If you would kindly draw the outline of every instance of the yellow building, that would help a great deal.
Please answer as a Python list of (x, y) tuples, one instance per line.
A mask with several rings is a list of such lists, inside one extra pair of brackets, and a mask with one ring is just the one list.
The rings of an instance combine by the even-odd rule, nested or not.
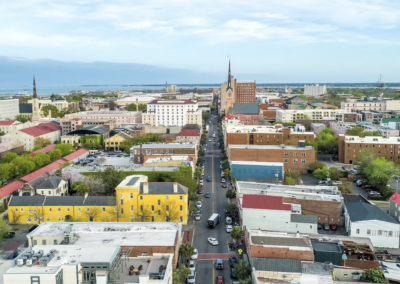
[(9, 202), (8, 209), (8, 217), (10, 223), (29, 224), (38, 224), (44, 222), (65, 222), (66, 220), (75, 221), (93, 221), (98, 222), (103, 221), (118, 221), (117, 207), (115, 205), (115, 197), (101, 196), (12, 196)]
[(161, 183), (153, 182), (148, 182), (148, 177), (141, 175), (133, 175), (125, 178), (116, 188), (117, 203), (118, 213), (120, 221), (127, 222), (131, 221), (162, 222), (169, 221), (179, 223), (186, 226), (188, 215), (188, 188), (176, 182), (165, 182)]
[(105, 139), (105, 150), (108, 151), (114, 151), (119, 150), (119, 145), (125, 140), (133, 137), (126, 133), (122, 131), (107, 139)]

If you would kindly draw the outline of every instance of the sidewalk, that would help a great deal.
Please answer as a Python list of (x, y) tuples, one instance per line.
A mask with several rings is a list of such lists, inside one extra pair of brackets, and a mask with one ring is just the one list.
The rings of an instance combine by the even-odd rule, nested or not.
[(183, 243), (184, 243), (188, 242), (192, 244), (194, 233), (194, 229), (190, 229), (192, 230), (184, 231), (182, 242)]

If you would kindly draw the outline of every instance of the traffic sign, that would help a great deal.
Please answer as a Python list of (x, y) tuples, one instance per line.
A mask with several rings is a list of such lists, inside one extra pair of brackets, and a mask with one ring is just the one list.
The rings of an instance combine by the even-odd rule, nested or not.
[(242, 254), (243, 250), (241, 249), (239, 249), (238, 252), (240, 254)]

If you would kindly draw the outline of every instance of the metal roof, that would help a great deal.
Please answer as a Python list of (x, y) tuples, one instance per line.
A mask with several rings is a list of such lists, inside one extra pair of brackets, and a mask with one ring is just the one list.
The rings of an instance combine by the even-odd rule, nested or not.
[(9, 203), (9, 206), (42, 206), (43, 203), (46, 197), (44, 196), (12, 196), (12, 197)]
[(345, 205), (347, 209), (349, 215), (352, 222), (362, 221), (375, 220), (379, 220), (384, 222), (388, 222), (398, 224), (394, 219), (384, 212), (378, 207), (375, 205), (365, 203), (361, 202), (356, 202), (352, 203), (348, 203)]
[[(177, 143), (155, 143), (153, 144), (142, 144), (142, 148), (145, 149), (160, 149), (173, 148), (171, 149), (180, 148), (185, 149), (189, 148), (190, 149), (194, 148), (196, 144), (186, 143), (181, 143), (183, 144)], [(130, 149), (139, 149), (140, 147), (140, 145), (135, 145)]]
[(252, 267), (259, 271), (268, 271), (288, 273), (300, 273), (301, 275), (302, 271), (301, 260), (285, 259), (262, 258), (252, 258), (251, 263)]
[[(164, 195), (171, 194), (187, 194), (188, 192), (188, 188), (178, 183), (177, 184), (177, 193), (174, 192), (174, 183), (172, 182), (150, 182), (152, 183), (147, 183), (148, 185), (148, 194), (160, 194)], [(141, 182), (139, 192), (140, 194), (144, 194), (143, 189), (143, 185), (145, 184)]]
[(260, 111), (259, 104), (257, 103), (234, 103), (232, 108), (231, 106), (229, 113), (233, 115), (236, 114), (245, 114), (252, 115), (250, 114), (257, 115), (261, 112)]
[(78, 135), (86, 135), (90, 134), (99, 135), (105, 133), (109, 131), (108, 129), (102, 126), (96, 125), (89, 125), (91, 126), (86, 126), (80, 129), (75, 130), (68, 133), (67, 136)]
[(19, 112), (24, 114), (25, 113), (32, 113), (32, 103), (20, 103), (19, 106)]
[(296, 223), (304, 223), (311, 224), (309, 223), (316, 224), (318, 223), (318, 217), (314, 215), (306, 215), (296, 214), (292, 214), (291, 217), (291, 222)]
[(0, 198), (3, 198), (9, 195), (15, 191), (23, 187), (24, 183), (25, 182), (17, 181), (19, 180), (12, 182), (0, 188)]
[(262, 195), (248, 194), (243, 194), (242, 208), (255, 209), (278, 210), (291, 211), (292, 207), (290, 204), (284, 204), (283, 201), (283, 197), (279, 196)]
[(82, 196), (47, 196), (45, 201), (44, 204), (44, 205), (51, 206), (75, 206), (82, 205), (83, 203), (84, 197)]
[(125, 186), (134, 186), (136, 183), (140, 178), (141, 177), (134, 177), (132, 178), (127, 182)]
[(367, 199), (366, 199), (362, 196), (358, 194), (342, 194), (343, 200), (345, 204), (350, 203), (356, 202), (360, 202), (369, 203)]
[(275, 236), (277, 237), (271, 236), (251, 236), (251, 243), (255, 245), (259, 245), (278, 246), (297, 247), (301, 247), (310, 248), (310, 246), (309, 242), (306, 238), (302, 237), (285, 237)]
[(327, 242), (311, 241), (312, 246), (314, 251), (333, 252), (337, 252), (341, 253), (342, 252), (339, 247), (338, 243)]
[(83, 205), (89, 205), (106, 206), (111, 206), (115, 205), (115, 197), (107, 196), (88, 196), (85, 200)]
[(62, 177), (57, 176), (53, 176), (46, 180), (42, 183), (37, 186), (37, 189), (54, 189), (58, 188), (58, 187), (62, 180), (63, 181)]

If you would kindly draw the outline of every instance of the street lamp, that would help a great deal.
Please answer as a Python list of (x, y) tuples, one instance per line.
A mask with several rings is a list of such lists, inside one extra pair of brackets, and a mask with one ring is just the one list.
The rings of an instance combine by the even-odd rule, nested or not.
[(278, 184), (279, 174), (279, 170), (276, 170), (276, 175), (275, 173), (276, 180), (276, 184)]

